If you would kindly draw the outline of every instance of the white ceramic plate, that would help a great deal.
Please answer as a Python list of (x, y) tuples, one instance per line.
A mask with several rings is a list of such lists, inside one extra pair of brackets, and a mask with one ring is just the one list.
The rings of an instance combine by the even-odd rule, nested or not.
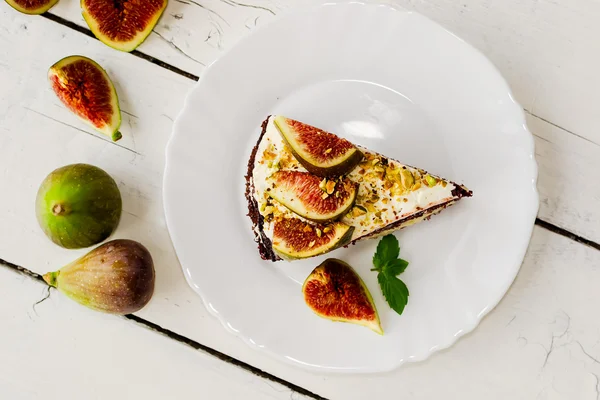
[[(527, 129), (521, 107), (513, 100), (508, 86), (491, 63), (469, 45), (423, 16), (385, 6), (346, 3), (329, 4), (289, 14), (255, 31), (208, 68), (189, 97), (177, 121), (167, 151), (164, 191), (166, 216), (173, 243), (189, 284), (201, 295), (208, 309), (231, 331), (251, 345), (288, 362), (318, 370), (369, 372), (389, 370), (407, 361), (421, 360), (467, 333), (499, 302), (518, 272), (528, 244), (538, 206), (533, 140)], [(402, 249), (400, 255), (411, 263), (402, 277), (412, 294), (402, 317), (392, 312), (383, 299), (374, 272), (369, 271), (377, 241), (369, 241), (326, 255), (341, 258), (355, 267), (372, 292), (386, 333), (382, 337), (361, 326), (332, 322), (315, 316), (302, 299), (301, 282), (324, 257), (290, 263), (261, 261), (254, 241), (243, 193), (247, 159), (259, 135), (261, 121), (271, 113), (283, 114), (334, 132), (366, 147), (467, 185), (475, 194), (427, 222), (397, 233)]]

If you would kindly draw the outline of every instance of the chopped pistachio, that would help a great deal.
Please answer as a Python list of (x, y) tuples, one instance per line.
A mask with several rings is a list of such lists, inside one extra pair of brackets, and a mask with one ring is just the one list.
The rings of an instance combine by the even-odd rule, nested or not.
[(276, 154), (272, 152), (267, 149), (268, 150), (265, 150), (263, 154), (263, 158), (269, 160), (274, 160), (276, 158)]
[(421, 188), (421, 181), (417, 181), (413, 186), (412, 189), (413, 191), (417, 190)]
[(322, 195), (322, 199), (326, 199), (329, 195), (328, 193), (324, 192)]
[(332, 150), (332, 148), (328, 148), (325, 152), (325, 154), (329, 154)]
[(315, 241), (311, 241), (309, 244), (309, 247), (313, 247), (315, 245)]
[(322, 178), (324, 179), (320, 182), (319, 187), (322, 191), (326, 191), (327, 178), (326, 180), (326, 178)]
[(264, 212), (265, 215), (273, 214), (275, 210), (275, 207), (271, 206), (266, 206)]
[(332, 230), (331, 226), (326, 226), (323, 230), (324, 233), (327, 233), (331, 231)]
[(328, 181), (326, 185), (326, 190), (327, 194), (332, 194), (335, 189), (336, 183), (335, 181)]
[(318, 228), (315, 229), (315, 230), (318, 237), (321, 237), (322, 235), (322, 231)]
[(436, 185), (438, 183), (437, 179), (428, 174), (425, 177), (426, 183), (427, 181), (428, 186), (432, 187)]
[(414, 178), (412, 174), (409, 170), (405, 169), (404, 168), (401, 172), (401, 182), (403, 187), (407, 189), (410, 189), (414, 184)]
[(367, 211), (364, 207), (360, 206), (354, 206), (352, 210), (352, 216), (354, 217), (358, 217), (362, 215), (365, 215)]
[(311, 226), (307, 224), (304, 228), (303, 231), (306, 232), (310, 232), (312, 231), (312, 227)]

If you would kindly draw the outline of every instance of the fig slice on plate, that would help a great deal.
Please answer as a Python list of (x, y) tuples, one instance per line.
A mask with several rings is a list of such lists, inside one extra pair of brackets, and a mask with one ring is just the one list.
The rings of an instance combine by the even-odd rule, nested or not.
[(33, 15), (41, 14), (47, 11), (56, 4), (59, 0), (5, 0), (9, 5), (16, 10), (23, 13)]
[(329, 180), (321, 178), (306, 172), (294, 171), (277, 171), (266, 181), (271, 189), (268, 192), (270, 197), (276, 200), (292, 211), (300, 216), (313, 221), (322, 222), (338, 219), (351, 209), (356, 199), (357, 191), (357, 184), (346, 178), (342, 178), (338, 180)]
[(331, 258), (326, 260), (314, 269), (304, 282), (302, 289), (306, 303), (318, 316), (334, 321), (347, 322), (364, 326), (379, 334), (383, 333), (376, 307), (369, 290), (359, 276), (350, 265), (338, 259)]
[(48, 70), (48, 78), (53, 90), (61, 101), (65, 105), (82, 120), (99, 132), (109, 136), (114, 141), (119, 140), (122, 136), (119, 130), (121, 122), (121, 114), (117, 94), (112, 82), (106, 72), (95, 62), (87, 57), (79, 56), (72, 56), (61, 59)]
[(91, 30), (98, 39), (107, 45), (117, 50), (131, 52), (141, 44), (152, 31), (167, 5), (167, 0), (81, 0), (82, 15)]
[(350, 142), (336, 135), (304, 123), (281, 116), (275, 116), (273, 120), (284, 140), (288, 145), (296, 159), (312, 174), (322, 177), (331, 177), (344, 175), (352, 170), (363, 159), (363, 154)]
[(272, 246), (274, 251), (283, 258), (289, 260), (307, 258), (320, 255), (346, 245), (350, 242), (354, 228), (340, 222), (335, 222), (328, 224), (322, 224), (314, 225), (297, 218), (280, 218), (274, 221), (273, 232), (273, 241)]

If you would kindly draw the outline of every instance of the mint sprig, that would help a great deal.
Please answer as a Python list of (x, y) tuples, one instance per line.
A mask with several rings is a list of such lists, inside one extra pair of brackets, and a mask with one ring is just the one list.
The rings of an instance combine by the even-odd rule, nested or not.
[(408, 302), (409, 291), (406, 285), (397, 276), (405, 270), (409, 263), (404, 260), (399, 258), (400, 249), (398, 241), (395, 236), (390, 234), (382, 238), (379, 243), (373, 259), (374, 268), (370, 270), (379, 272), (377, 278), (383, 294), (387, 302), (392, 309), (401, 315)]

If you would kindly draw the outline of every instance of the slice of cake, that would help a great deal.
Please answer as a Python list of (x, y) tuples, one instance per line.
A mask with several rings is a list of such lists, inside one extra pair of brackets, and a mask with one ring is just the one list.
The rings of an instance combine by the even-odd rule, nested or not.
[(264, 260), (298, 259), (317, 256), (358, 241), (383, 235), (427, 219), (464, 197), (470, 197), (473, 193), (465, 187), (356, 145), (335, 135), (304, 123), (281, 116), (270, 116), (263, 122), (260, 137), (250, 156), (246, 181), (246, 197), (260, 255)]

